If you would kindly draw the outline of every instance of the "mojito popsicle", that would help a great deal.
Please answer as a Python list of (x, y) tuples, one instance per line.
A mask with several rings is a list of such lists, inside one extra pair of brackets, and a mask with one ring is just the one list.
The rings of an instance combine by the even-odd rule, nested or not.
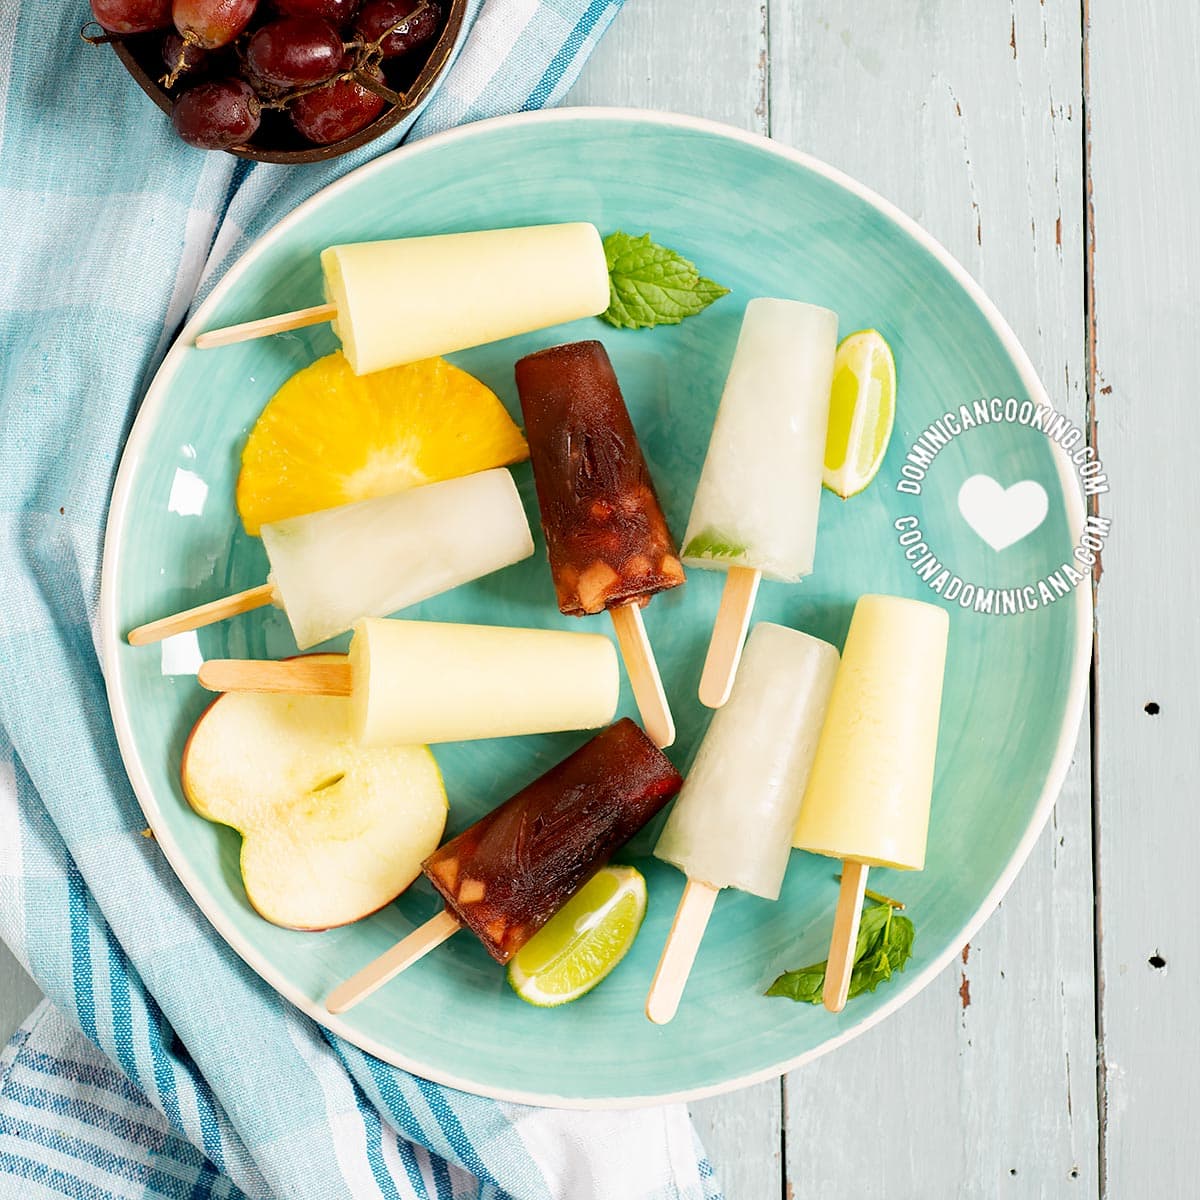
[(812, 572), (838, 321), (835, 312), (813, 305), (785, 299), (755, 298), (748, 303), (685, 533), (683, 561), (689, 565), (729, 572), (700, 685), (701, 701), (718, 708), (728, 697), (761, 576), (791, 583)]
[(771, 900), (777, 899), (787, 866), (793, 832), (838, 665), (836, 648), (799, 631), (762, 622), (753, 629), (728, 702), (714, 716), (693, 765), (653, 853), (681, 870), (689, 879), (647, 1001), (646, 1014), (658, 1024), (673, 1018), (719, 889), (731, 887)]
[(534, 544), (515, 483), (506, 469), (496, 468), (261, 526), (261, 534), (271, 568), (268, 583), (140, 627), (127, 635), (131, 645), (145, 644), (274, 602), (285, 611), (299, 649), (306, 649), (347, 630), (363, 616), (384, 616), (531, 556)]

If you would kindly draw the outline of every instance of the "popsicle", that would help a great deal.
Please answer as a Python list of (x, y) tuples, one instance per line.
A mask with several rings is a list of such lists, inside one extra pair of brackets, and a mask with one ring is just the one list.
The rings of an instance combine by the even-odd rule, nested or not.
[(421, 868), (444, 900), (446, 909), (334, 990), (325, 1003), (331, 1014), (350, 1008), (462, 927), (470, 928), (494, 960), (505, 964), (605, 863), (611, 854), (652, 818), (678, 791), (682, 781), (677, 771), (634, 722), (626, 717), (601, 732), (583, 746), (435, 852)]
[(272, 603), (285, 610), (299, 649), (306, 649), (349, 629), (362, 616), (385, 616), (532, 555), (533, 541), (515, 483), (506, 468), (498, 468), (261, 526), (261, 534), (270, 564), (268, 583), (136, 628), (127, 636), (131, 645), (146, 644)]
[(321, 255), (326, 304), (205, 333), (195, 338), (198, 349), (210, 348), (330, 321), (355, 374), (364, 374), (464, 349), (605, 311), (609, 302), (609, 281), (603, 245), (595, 227), (587, 223), (564, 223), (329, 246)]
[(715, 713), (678, 799), (654, 849), (655, 856), (675, 866), (687, 876), (687, 884), (647, 1000), (647, 1017), (660, 1024), (674, 1016), (719, 889), (735, 888), (769, 900), (777, 900), (788, 863), (795, 824), (838, 665), (836, 648), (808, 634), (774, 624), (758, 623), (752, 631), (728, 703)]
[(656, 593), (683, 584), (685, 576), (608, 355), (600, 341), (585, 341), (550, 348), (522, 358), (516, 365), (516, 375), (550, 565), (560, 610), (568, 616), (610, 612), (645, 730), (660, 748), (674, 742), (674, 724), (639, 610)]
[(608, 638), (597, 634), (417, 621), (365, 618), (356, 624), (349, 655), (341, 662), (302, 657), (280, 661), (209, 659), (198, 671), (198, 682), (210, 690), (351, 696), (352, 727), (363, 746), (436, 743), (600, 727), (611, 720), (618, 704), (620, 680), (616, 653)]
[(699, 697), (708, 707), (720, 707), (728, 698), (761, 578), (793, 582), (812, 572), (822, 481), (823, 464), (837, 336), (837, 313), (814, 305), (784, 299), (756, 298), (748, 303), (711, 436), (684, 539), (683, 563), (728, 572), (700, 683)]
[(864, 595), (856, 604), (794, 835), (796, 847), (843, 860), (842, 878), (823, 995), (825, 1007), (839, 1012), (846, 1002), (869, 866), (919, 871), (924, 865), (949, 622), (946, 610), (927, 603), (888, 595)]

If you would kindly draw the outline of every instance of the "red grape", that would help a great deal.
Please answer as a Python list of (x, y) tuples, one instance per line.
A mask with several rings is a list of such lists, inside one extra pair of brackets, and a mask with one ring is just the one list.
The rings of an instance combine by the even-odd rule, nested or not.
[[(339, 79), (326, 86), (298, 97), (290, 106), (292, 120), (298, 132), (310, 141), (323, 145), (339, 141), (364, 128), (386, 107), (386, 101), (353, 79)], [(383, 83), (382, 72), (376, 71), (374, 77)]]
[(251, 73), (271, 84), (287, 87), (311, 85), (330, 79), (338, 72), (344, 51), (340, 35), (326, 20), (315, 17), (285, 17), (263, 26), (253, 34), (246, 51), (246, 63)]
[(348, 22), (360, 6), (361, 0), (275, 0), (275, 8), (284, 16), (314, 16), (324, 18), (339, 27)]
[[(393, 57), (404, 53), (426, 42), (436, 34), (440, 21), (440, 10), (432, 0), (371, 0), (362, 9), (355, 21), (354, 30), (365, 43), (373, 43), (382, 38), (381, 47), (384, 57)], [(396, 26), (395, 31), (384, 37), (388, 30)], [(412, 14), (413, 20), (405, 21)]]
[(171, 24), (171, 0), (91, 0), (91, 7), (94, 18), (107, 31), (120, 34), (135, 34), (165, 28)]
[(164, 65), (173, 73), (178, 74), (196, 69), (204, 62), (207, 52), (194, 44), (186, 42), (179, 33), (172, 31), (164, 37), (162, 45), (162, 57)]
[(186, 143), (204, 149), (226, 149), (244, 142), (257, 131), (260, 120), (260, 106), (258, 98), (248, 84), (240, 79), (231, 78), (198, 84), (182, 93), (174, 104), (171, 115), (176, 131)]
[(179, 33), (204, 49), (214, 49), (230, 44), (246, 27), (257, 8), (257, 0), (174, 0), (172, 10), (174, 23)]

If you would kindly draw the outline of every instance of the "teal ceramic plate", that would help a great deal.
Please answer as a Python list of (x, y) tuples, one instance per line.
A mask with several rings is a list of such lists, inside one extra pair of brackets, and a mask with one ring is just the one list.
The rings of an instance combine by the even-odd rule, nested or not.
[[(532, 1103), (591, 1106), (699, 1096), (769, 1077), (836, 1046), (904, 1004), (946, 964), (997, 903), (1033, 844), (1063, 780), (1081, 712), (1091, 629), (1088, 585), (1026, 613), (987, 615), (933, 592), (907, 562), (895, 520), (916, 517), (926, 543), (959, 579), (987, 589), (1030, 587), (1069, 560), (1083, 519), (1079, 488), (1065, 453), (1022, 423), (988, 422), (953, 439), (928, 467), (919, 496), (896, 491), (910, 443), (937, 416), (984, 399), (1048, 402), (1027, 358), (990, 302), (945, 251), (893, 207), (824, 165), (757, 137), (695, 119), (613, 110), (563, 110), (480, 123), (402, 149), (353, 172), (296, 210), (250, 250), (211, 295), (164, 361), (131, 434), (114, 493), (104, 563), (102, 628), (112, 710), (129, 775), (165, 855), (217, 930), (273, 987), (315, 1019), (382, 1059), (465, 1090)], [(874, 325), (895, 349), (900, 384), (896, 429), (878, 480), (851, 502), (823, 495), (815, 573), (799, 585), (763, 584), (755, 614), (842, 643), (856, 596), (874, 590), (934, 600), (951, 610), (950, 643), (927, 866), (923, 873), (873, 872), (876, 886), (907, 901), (919, 931), (908, 971), (837, 1015), (761, 994), (781, 970), (824, 958), (837, 887), (832, 862), (795, 852), (780, 902), (722, 893), (676, 1021), (660, 1029), (643, 1017), (644, 996), (682, 888), (681, 876), (649, 857), (650, 829), (620, 856), (646, 872), (651, 897), (647, 920), (631, 954), (596, 992), (556, 1011), (530, 1008), (509, 991), (503, 973), (468, 934), (458, 936), (345, 1016), (331, 1019), (319, 1004), (329, 989), (432, 914), (438, 905), (423, 881), (378, 915), (320, 935), (282, 931), (250, 910), (237, 871), (239, 836), (195, 817), (182, 796), (177, 774), (185, 735), (209, 699), (193, 679), (198, 657), (282, 656), (295, 651), (282, 614), (258, 611), (161, 647), (129, 648), (122, 636), (133, 625), (264, 581), (264, 551), (241, 531), (232, 498), (241, 445), (262, 406), (289, 375), (336, 345), (327, 327), (201, 353), (190, 345), (197, 331), (320, 302), (319, 251), (330, 243), (568, 220), (656, 236), (732, 289), (730, 295), (682, 326), (620, 333), (592, 318), (455, 356), (518, 413), (511, 366), (523, 353), (568, 340), (601, 337), (612, 356), (673, 530), (681, 535), (746, 300), (758, 294), (799, 298), (836, 309), (843, 332)], [(671, 757), (686, 769), (709, 718), (695, 694), (722, 576), (694, 569), (686, 586), (656, 598), (645, 613), (679, 729)], [(438, 747), (451, 802), (449, 832), (457, 832), (583, 741), (582, 734)], [(603, 617), (579, 621), (558, 615), (541, 540), (534, 559), (412, 609), (406, 615), (440, 620), (605, 630)], [(960, 485), (973, 473), (1044, 488), (1049, 510), (1038, 530), (998, 553), (969, 528), (955, 505)], [(537, 523), (530, 468), (514, 470), (535, 527)], [(626, 689), (620, 712), (635, 713)]]

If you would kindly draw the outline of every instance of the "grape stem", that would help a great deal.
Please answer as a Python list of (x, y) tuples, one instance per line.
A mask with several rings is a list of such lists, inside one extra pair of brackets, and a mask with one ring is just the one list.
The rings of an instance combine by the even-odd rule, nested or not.
[(360, 86), (378, 96), (393, 105), (403, 103), (406, 98), (404, 94), (398, 93), (375, 80), (372, 76), (356, 71), (345, 78), (351, 78)]
[(263, 109), (282, 110), (299, 98), (326, 89), (339, 82), (352, 80), (392, 104), (400, 103), (403, 99), (402, 95), (395, 92), (374, 80), (369, 80), (360, 75), (357, 66), (354, 71), (344, 72), (328, 80), (295, 89), (277, 98), (268, 100), (260, 97), (260, 104)]
[(276, 100), (261, 102), (264, 109), (284, 109), (296, 99), (331, 86), (335, 82), (350, 80), (393, 105), (404, 103), (406, 97), (376, 80), (369, 72), (377, 67), (382, 57), (382, 44), (389, 37), (398, 32), (407, 32), (411, 22), (432, 6), (428, 0), (420, 0), (419, 4), (406, 16), (389, 27), (376, 39), (369, 43), (358, 41), (344, 44), (345, 50), (357, 50), (359, 54), (353, 70), (340, 74), (332, 79), (294, 90)]
[[(905, 903), (896, 899), (870, 889), (865, 889), (864, 893), (866, 897), (879, 904), (885, 904), (894, 910), (905, 910)], [(834, 876), (835, 880), (840, 882), (843, 877), (839, 874)]]
[(386, 39), (394, 34), (402, 32), (409, 33), (410, 23), (425, 12), (430, 6), (430, 0), (420, 0), (419, 4), (411, 12), (388, 28), (376, 39), (372, 42), (364, 45), (367, 59), (376, 54), (382, 55), (382, 44)]
[(186, 60), (188, 51), (191, 45), (198, 44), (198, 40), (193, 32), (189, 30), (181, 35), (181, 42), (178, 59), (167, 75), (163, 76), (159, 81), (162, 86), (167, 89), (174, 87), (179, 77), (186, 68)]
[(404, 103), (406, 99), (405, 94), (396, 92), (375, 80), (372, 73), (383, 59), (382, 47), (385, 40), (394, 34), (409, 31), (412, 22), (431, 7), (430, 0), (421, 0), (411, 12), (388, 28), (370, 43), (358, 42), (345, 44), (346, 49), (358, 49), (360, 53), (353, 72), (340, 78), (352, 78), (360, 86), (393, 105)]
[[(80, 38), (91, 45), (101, 45), (124, 40), (122, 35), (105, 31), (99, 22), (91, 21), (84, 24), (80, 30)], [(101, 31), (99, 34), (91, 34), (87, 31), (93, 27)]]

